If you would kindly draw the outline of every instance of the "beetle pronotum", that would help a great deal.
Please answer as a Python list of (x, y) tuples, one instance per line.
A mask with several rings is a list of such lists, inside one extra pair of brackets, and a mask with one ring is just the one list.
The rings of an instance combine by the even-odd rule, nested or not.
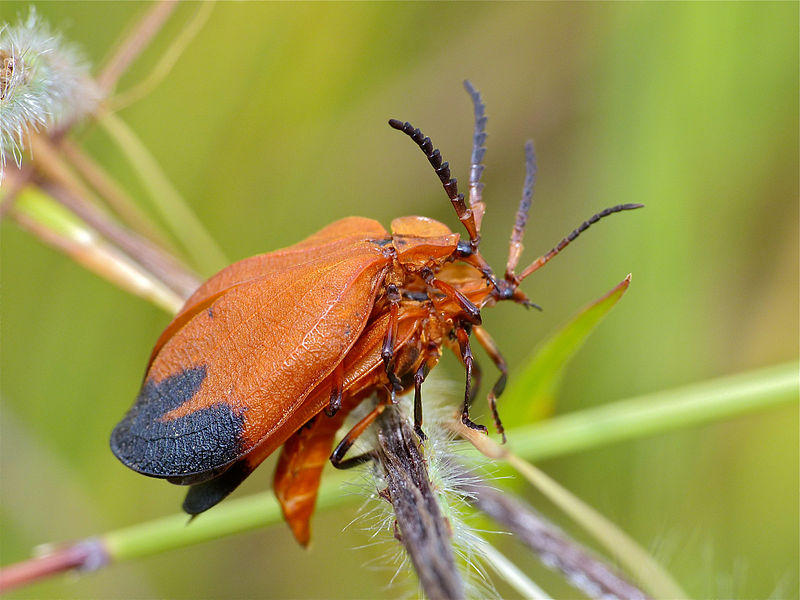
[[(363, 459), (343, 460), (353, 441), (399, 393), (414, 389), (414, 425), (422, 441), (421, 387), (427, 374), (438, 362), (442, 346), (452, 349), (465, 365), (466, 379), (461, 419), (466, 426), (486, 431), (469, 418), (475, 366), (469, 342), (472, 332), (501, 373), (487, 397), (498, 433), (505, 435), (495, 404), (507, 380), (507, 365), (488, 333), (481, 326), (481, 309), (504, 299), (535, 307), (518, 286), (594, 223), (609, 214), (640, 207), (637, 203), (614, 206), (592, 216), (547, 253), (516, 274), (535, 177), (535, 161), (532, 144), (526, 144), (527, 174), (510, 241), (509, 254), (503, 277), (497, 277), (480, 252), (480, 226), (485, 209), (480, 182), (486, 119), (480, 94), (465, 81), (476, 112), (468, 204), (437, 148), (411, 123), (391, 119), (388, 124), (410, 136), (433, 166), (467, 233), (467, 240), (436, 220), (415, 216), (394, 219), (390, 233), (374, 220), (356, 217), (339, 220), (292, 247), (238, 261), (204, 283), (191, 297), (156, 342), (138, 399), (111, 435), (111, 450), (125, 465), (141, 473), (191, 487), (183, 506), (189, 514), (198, 514), (216, 504), (240, 484), (270, 454), (283, 444), (274, 486), (294, 535), (303, 545), (309, 541), (309, 524), (322, 469), (328, 455), (336, 467), (347, 467)], [(377, 391), (379, 404), (347, 434), (331, 454), (335, 433), (347, 412)]]

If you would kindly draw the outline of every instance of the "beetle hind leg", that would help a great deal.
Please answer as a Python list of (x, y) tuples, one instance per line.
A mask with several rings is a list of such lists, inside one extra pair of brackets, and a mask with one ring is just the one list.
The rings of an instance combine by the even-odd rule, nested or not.
[(343, 470), (351, 468), (367, 462), (372, 459), (371, 453), (367, 453), (344, 460), (344, 457), (355, 442), (364, 432), (391, 403), (391, 393), (384, 389), (380, 395), (379, 403), (347, 433), (335, 448), (330, 456), (330, 461), (333, 466), (338, 469)]

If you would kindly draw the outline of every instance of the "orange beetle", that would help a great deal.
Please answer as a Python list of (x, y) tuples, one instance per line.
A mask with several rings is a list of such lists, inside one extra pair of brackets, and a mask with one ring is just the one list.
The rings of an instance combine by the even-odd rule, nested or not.
[(430, 161), (468, 234), (467, 241), (441, 223), (424, 217), (404, 217), (393, 220), (390, 234), (377, 221), (353, 216), (336, 222), (292, 247), (236, 262), (208, 280), (192, 295), (155, 344), (138, 398), (111, 435), (111, 450), (125, 465), (142, 474), (190, 486), (183, 508), (192, 515), (208, 509), (229, 494), (272, 452), (284, 444), (274, 487), (296, 538), (305, 545), (309, 538), (309, 522), (323, 465), (343, 416), (366, 397), (379, 392), (381, 401), (339, 444), (330, 457), (335, 466), (347, 467), (363, 459), (343, 460), (353, 441), (399, 393), (413, 387), (415, 432), (422, 438), (421, 387), (427, 373), (438, 361), (442, 345), (453, 349), (465, 364), (466, 380), (462, 419), (470, 427), (486, 430), (469, 419), (474, 364), (469, 342), (472, 331), (502, 373), (488, 397), (498, 432), (504, 432), (494, 403), (505, 385), (506, 364), (481, 323), (480, 309), (504, 299), (535, 307), (518, 288), (520, 282), (551, 259), (584, 230), (605, 215), (642, 206), (637, 204), (618, 205), (596, 214), (518, 275), (514, 272), (522, 250), (522, 237), (533, 192), (535, 165), (532, 144), (526, 146), (527, 176), (513, 231), (504, 278), (498, 278), (479, 252), (479, 229), (484, 210), (481, 181), (485, 119), (480, 95), (465, 81), (476, 111), (469, 207), (432, 141), (408, 123), (391, 120), (390, 125), (410, 136)]

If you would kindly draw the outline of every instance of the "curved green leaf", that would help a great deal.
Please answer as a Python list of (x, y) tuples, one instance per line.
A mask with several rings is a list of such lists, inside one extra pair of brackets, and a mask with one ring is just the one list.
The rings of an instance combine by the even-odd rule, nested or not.
[(631, 279), (630, 273), (626, 278), (605, 295), (584, 308), (563, 327), (543, 343), (532, 358), (519, 374), (515, 376), (513, 385), (505, 394), (503, 400), (503, 412), (511, 423), (528, 422), (543, 418), (551, 412), (556, 392), (560, 384), (564, 367), (580, 348), (588, 336), (628, 289)]

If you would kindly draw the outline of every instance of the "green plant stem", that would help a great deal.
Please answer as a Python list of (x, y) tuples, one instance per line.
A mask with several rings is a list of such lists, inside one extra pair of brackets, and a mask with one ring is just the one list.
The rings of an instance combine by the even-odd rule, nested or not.
[(659, 392), (555, 417), (532, 425), (515, 428), (508, 432), (509, 445), (516, 454), (530, 461), (539, 461), (605, 445), (654, 435), (681, 428), (717, 421), (783, 404), (797, 403), (799, 390), (798, 379), (799, 364), (795, 362), (708, 381), (672, 390)]
[[(276, 523), (282, 520), (281, 510), (273, 493), (269, 491), (242, 498), (227, 501), (215, 509), (199, 515), (190, 522), (188, 515), (182, 513), (109, 532), (103, 536), (109, 555), (115, 562), (148, 556), (169, 550), (217, 539)], [(341, 493), (340, 486), (346, 479), (346, 475), (337, 473), (327, 478), (324, 486), (320, 489), (317, 501), (317, 509), (323, 509), (346, 503), (352, 497)]]
[[(639, 397), (576, 413), (556, 417), (537, 425), (512, 429), (507, 433), (516, 454), (528, 460), (539, 460), (695, 425), (722, 420), (746, 413), (798, 402), (798, 362), (701, 383), (683, 388)], [(118, 561), (141, 557), (253, 529), (281, 521), (281, 513), (271, 491), (245, 498), (230, 500), (199, 516), (187, 527), (188, 516), (182, 514), (137, 525), (108, 533), (104, 536), (111, 559)], [(349, 502), (353, 497), (341, 494), (339, 487), (343, 476), (326, 477), (318, 498), (318, 508), (323, 509)]]

